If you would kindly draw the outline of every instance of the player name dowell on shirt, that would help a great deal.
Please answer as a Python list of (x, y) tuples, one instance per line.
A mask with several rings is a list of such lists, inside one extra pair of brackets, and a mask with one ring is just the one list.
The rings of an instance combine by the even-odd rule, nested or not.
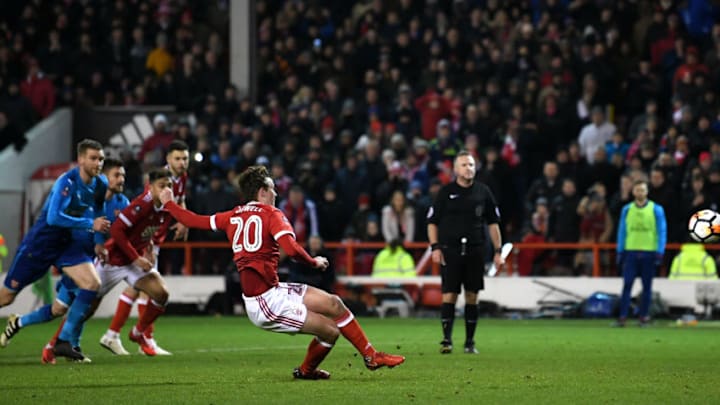
[(247, 205), (240, 207), (236, 212), (240, 213), (243, 212), (261, 212), (264, 210), (260, 207), (258, 207), (251, 205)]

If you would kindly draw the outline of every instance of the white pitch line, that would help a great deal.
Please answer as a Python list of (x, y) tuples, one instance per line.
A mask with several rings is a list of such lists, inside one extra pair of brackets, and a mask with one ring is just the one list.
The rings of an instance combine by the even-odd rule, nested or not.
[[(298, 350), (305, 349), (306, 345), (293, 345), (290, 346), (256, 347), (236, 347), (200, 349), (190, 350), (173, 350), (172, 354), (212, 353), (250, 352), (271, 350), (275, 351), (280, 350)], [(5, 364), (15, 364), (36, 361), (40, 364), (40, 353), (36, 356), (12, 356), (11, 354), (7, 356), (0, 356), (0, 365)], [(101, 358), (109, 358), (114, 357), (121, 358), (125, 356), (116, 356), (105, 351), (98, 350), (97, 354), (86, 352), (91, 359), (96, 357)], [(137, 353), (133, 353), (132, 355), (147, 357), (147, 356)], [(62, 358), (57, 358), (58, 363), (66, 361)]]

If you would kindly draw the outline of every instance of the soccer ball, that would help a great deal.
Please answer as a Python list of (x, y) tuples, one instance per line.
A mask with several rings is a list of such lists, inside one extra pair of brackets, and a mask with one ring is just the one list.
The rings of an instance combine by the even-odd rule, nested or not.
[(714, 242), (720, 239), (720, 214), (712, 210), (704, 209), (693, 214), (690, 219), (688, 225), (688, 230), (692, 239), (698, 242), (707, 243)]

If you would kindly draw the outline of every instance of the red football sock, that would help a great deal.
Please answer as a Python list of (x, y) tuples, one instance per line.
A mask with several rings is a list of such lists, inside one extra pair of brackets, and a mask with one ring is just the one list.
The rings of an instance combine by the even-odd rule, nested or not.
[(117, 308), (110, 325), (109, 329), (117, 333), (120, 333), (130, 314), (134, 300), (134, 299), (124, 294), (121, 294), (118, 300)]
[(141, 318), (143, 315), (148, 304), (148, 300), (143, 299), (139, 299), (135, 302), (137, 302), (138, 314), (138, 318)]
[(144, 334), (150, 326), (165, 310), (164, 306), (157, 303), (151, 299), (140, 317), (136, 326), (137, 331)]
[(149, 325), (144, 332), (144, 335), (148, 338), (153, 338), (154, 330), (154, 323), (153, 323)]
[(341, 332), (344, 337), (353, 344), (353, 345), (364, 357), (373, 355), (375, 351), (365, 334), (360, 325), (348, 309), (344, 314), (335, 319), (335, 321)]
[(331, 350), (334, 345), (323, 341), (316, 337), (309, 343), (306, 356), (300, 368), (301, 372), (305, 374), (309, 373), (316, 369), (325, 358)]
[(66, 319), (67, 318), (63, 318), (57, 330), (51, 340), (49, 341), (48, 346), (50, 347), (54, 347), (61, 331), (65, 323)]
[[(139, 319), (143, 315), (147, 306), (147, 300), (141, 299), (137, 301), (138, 305), (138, 309)], [(151, 338), (153, 337), (154, 327), (154, 323), (153, 323), (145, 330), (144, 334), (147, 338)]]

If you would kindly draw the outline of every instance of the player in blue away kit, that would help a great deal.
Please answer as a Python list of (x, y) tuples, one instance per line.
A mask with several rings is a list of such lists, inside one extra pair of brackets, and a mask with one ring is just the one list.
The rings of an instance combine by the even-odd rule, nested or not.
[[(77, 360), (82, 360), (84, 356), (73, 349), (69, 342), (74, 327), (80, 323), (95, 297), (100, 285), (99, 277), (92, 263), (92, 252), (88, 252), (86, 239), (78, 240), (78, 234), (73, 234), (73, 230), (92, 230), (96, 232), (107, 232), (111, 223), (102, 215), (105, 211), (105, 195), (107, 188), (107, 182), (100, 174), (104, 159), (102, 145), (96, 141), (85, 139), (77, 145), (78, 166), (61, 175), (55, 183), (35, 224), (22, 241), (11, 267), (0, 290), (0, 307), (10, 305), (19, 291), (45, 274), (53, 264), (60, 269), (75, 282), (79, 289), (75, 299), (69, 309), (68, 318), (55, 349), (55, 354)], [(5, 333), (0, 334), (0, 346), (7, 346), (7, 338), (18, 325), (19, 317), (10, 317)], [(96, 253), (102, 254), (105, 248), (97, 245)]]
[[(68, 308), (73, 302), (78, 290), (74, 282), (64, 274), (56, 286), (57, 296), (53, 305), (46, 305), (34, 311), (20, 317), (17, 328), (13, 328), (14, 322), (8, 322), (9, 327), (4, 334), (8, 340), (22, 328), (35, 324), (49, 321), (66, 313)], [(125, 180), (125, 171), (122, 161), (115, 159), (105, 159), (103, 170), (108, 186), (105, 196), (105, 216), (112, 223), (119, 212), (129, 204), (129, 200), (122, 194)], [(73, 229), (72, 233), (74, 242), (86, 244), (84, 249), (90, 256), (94, 255), (95, 245), (104, 245), (107, 238), (106, 234), (99, 232), (92, 233), (83, 229)], [(54, 356), (52, 352), (57, 338), (64, 324), (64, 320), (57, 333), (50, 343), (44, 347), (42, 359), (44, 363), (54, 363)], [(82, 330), (81, 325), (77, 330), (73, 331), (73, 335), (70, 341), (73, 347), (79, 347), (79, 341)]]

